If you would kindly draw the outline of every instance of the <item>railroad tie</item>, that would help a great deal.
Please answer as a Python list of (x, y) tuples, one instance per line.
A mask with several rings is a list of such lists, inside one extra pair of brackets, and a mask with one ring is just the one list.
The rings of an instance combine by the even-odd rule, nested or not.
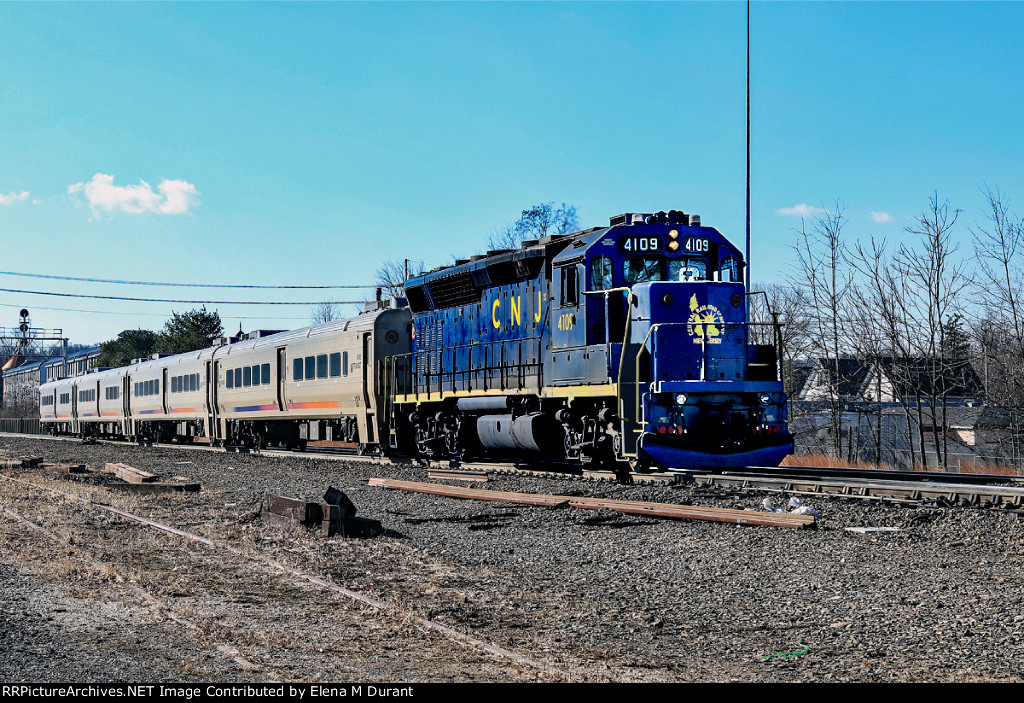
[(584, 509), (608, 509), (628, 514), (675, 519), (702, 520), (737, 524), (786, 527), (801, 529), (817, 527), (814, 516), (682, 505), (662, 503), (508, 492), (450, 486), (438, 484), (402, 481), (380, 478), (370, 478), (369, 485), (392, 489), (456, 498), (505, 502), (546, 507), (564, 505)]

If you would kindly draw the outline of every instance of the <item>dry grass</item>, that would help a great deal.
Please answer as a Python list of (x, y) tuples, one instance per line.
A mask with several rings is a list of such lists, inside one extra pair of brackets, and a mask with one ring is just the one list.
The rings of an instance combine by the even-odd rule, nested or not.
[(895, 470), (891, 465), (885, 463), (877, 465), (859, 461), (852, 462), (821, 454), (794, 454), (786, 457), (782, 462), (781, 466), (810, 467), (847, 468), (870, 469)]
[[(821, 454), (801, 454), (788, 456), (782, 461), (782, 466), (844, 468), (896, 470), (893, 466), (885, 463), (877, 466), (873, 464), (860, 461), (852, 462)], [(1015, 466), (981, 461), (972, 463), (959, 459), (956, 471), (965, 474), (987, 474), (1011, 476), (1022, 475)], [(926, 471), (935, 470), (933, 466), (926, 468), (919, 465), (913, 468), (914, 471)]]
[(971, 463), (961, 460), (958, 461), (958, 472), (968, 474), (987, 474), (1011, 476), (1022, 475), (1016, 466), (979, 461)]

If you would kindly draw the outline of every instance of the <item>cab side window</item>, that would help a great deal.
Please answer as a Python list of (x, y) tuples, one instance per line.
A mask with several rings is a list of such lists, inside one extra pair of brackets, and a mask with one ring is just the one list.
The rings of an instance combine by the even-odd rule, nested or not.
[(738, 282), (741, 280), (740, 275), (740, 267), (739, 260), (734, 257), (724, 257), (720, 263), (720, 267), (719, 280), (729, 282)]
[(578, 274), (575, 264), (560, 269), (560, 302), (561, 306), (575, 306), (579, 304), (579, 297)]
[(608, 290), (613, 288), (613, 260), (609, 257), (603, 256), (599, 256), (591, 259), (590, 276), (590, 290)]

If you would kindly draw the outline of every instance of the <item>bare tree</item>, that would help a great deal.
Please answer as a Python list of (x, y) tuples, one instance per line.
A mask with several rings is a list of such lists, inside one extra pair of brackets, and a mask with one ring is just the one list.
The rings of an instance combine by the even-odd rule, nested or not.
[[(974, 288), (977, 294), (973, 296), (978, 312), (974, 317), (973, 338), (980, 348), (986, 401), (1008, 410), (1010, 429), (1009, 455), (1015, 464), (1022, 458), (1022, 439), (1024, 435), (1024, 332), (1024, 263), (1020, 260), (1024, 249), (1024, 221), (1009, 210), (1008, 199), (997, 190), (986, 189), (984, 193), (988, 201), (990, 225), (971, 228), (978, 269)], [(1000, 379), (997, 383), (989, 383), (990, 378)]]
[(832, 436), (832, 449), (836, 457), (842, 456), (842, 373), (840, 367), (841, 356), (846, 347), (846, 334), (845, 323), (851, 283), (846, 257), (846, 247), (843, 237), (843, 229), (847, 221), (841, 203), (837, 202), (833, 210), (826, 210), (813, 220), (811, 232), (802, 224), (795, 247), (798, 259), (798, 277), (804, 296), (811, 304), (808, 325), (811, 334), (808, 347), (811, 356), (824, 366), (819, 370), (827, 388), (829, 425)]
[[(874, 387), (870, 392), (872, 401), (878, 403), (874, 429), (875, 446), (880, 458), (883, 450), (881, 429), (882, 423), (883, 377), (893, 384), (893, 393), (902, 405), (906, 426), (906, 445), (910, 453), (909, 462), (912, 468), (916, 463), (914, 448), (914, 429), (908, 395), (898, 391), (903, 388), (898, 379), (902, 369), (899, 362), (911, 354), (905, 316), (900, 294), (903, 285), (888, 256), (884, 239), (879, 241), (872, 237), (868, 244), (858, 242), (848, 258), (856, 273), (852, 294), (854, 303), (851, 307), (852, 344), (859, 356), (871, 361), (874, 367)], [(891, 446), (895, 458), (898, 446)]]
[(782, 378), (787, 393), (792, 395), (794, 391), (792, 380), (795, 366), (808, 357), (810, 350), (810, 324), (809, 305), (802, 289), (791, 285), (780, 284), (754, 285), (757, 290), (750, 296), (750, 344), (774, 344), (774, 333), (773, 326), (776, 322), (780, 325)]
[(420, 275), (424, 272), (424, 266), (422, 261), (414, 261), (407, 259), (387, 259), (380, 264), (374, 274), (374, 282), (378, 287), (383, 298), (398, 298), (405, 297), (405, 281), (409, 278)]
[(311, 320), (313, 324), (322, 324), (344, 318), (342, 304), (337, 302), (321, 302), (315, 306), (311, 315)]
[(576, 208), (563, 203), (556, 209), (553, 202), (537, 204), (528, 209), (522, 211), (520, 218), (515, 222), (494, 229), (488, 238), (488, 246), (491, 250), (518, 248), (523, 241), (530, 239), (538, 239), (548, 234), (563, 234), (576, 230), (579, 224)]
[(959, 296), (969, 282), (963, 261), (954, 258), (959, 246), (952, 241), (952, 232), (960, 212), (950, 207), (948, 201), (939, 202), (938, 194), (934, 193), (930, 199), (928, 209), (916, 218), (916, 223), (906, 231), (919, 236), (919, 247), (914, 249), (902, 244), (894, 257), (893, 266), (904, 277), (903, 304), (921, 355), (925, 361), (917, 373), (918, 397), (924, 396), (924, 404), (930, 418), (930, 425), (926, 425), (921, 412), (921, 450), (924, 455), (924, 427), (930, 427), (937, 464), (948, 468), (948, 396), (952, 389), (950, 360), (946, 355), (948, 347), (945, 338), (949, 320), (956, 314)]

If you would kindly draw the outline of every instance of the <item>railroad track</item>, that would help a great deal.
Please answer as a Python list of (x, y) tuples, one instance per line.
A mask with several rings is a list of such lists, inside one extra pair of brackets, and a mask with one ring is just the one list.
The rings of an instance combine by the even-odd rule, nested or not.
[(959, 478), (953, 481), (942, 481), (946, 474), (932, 474), (925, 478), (887, 480), (880, 476), (866, 478), (817, 476), (785, 473), (777, 476), (769, 476), (758, 473), (724, 472), (720, 474), (695, 475), (694, 480), (698, 485), (749, 489), (799, 495), (823, 495), (874, 500), (896, 501), (918, 504), (929, 503), (941, 506), (969, 506), (1018, 508), (1024, 505), (1024, 487), (1017, 485), (995, 485)]
[[(66, 537), (57, 534), (7, 506), (10, 489), (33, 492), (79, 505), (87, 513), (108, 513), (124, 520), (180, 539), (189, 555), (204, 547), (221, 554), (226, 563), (231, 560), (240, 563), (247, 572), (259, 565), (371, 609), (377, 617), (407, 624), (440, 636), (461, 647), (532, 669), (556, 680), (573, 681), (572, 673), (533, 656), (508, 649), (475, 634), (421, 615), (401, 602), (375, 598), (359, 587), (350, 588), (334, 582), (329, 578), (283, 562), (279, 558), (250, 549), (227, 538), (210, 538), (171, 524), (116, 507), (93, 496), (69, 492), (55, 487), (0, 473), (0, 517), (15, 521), (66, 549), (70, 543)], [(174, 621), (201, 635), (209, 629), (177, 613), (174, 603), (122, 578), (117, 583), (127, 583), (127, 588), (150, 603), (157, 606)], [(246, 660), (230, 642), (212, 643), (217, 650), (233, 659), (250, 672), (265, 668)], [(112, 562), (86, 558), (100, 572), (114, 573), (116, 567)], [(273, 681), (289, 680), (287, 676), (272, 670), (261, 671)], [(79, 551), (83, 548), (84, 541), (79, 539), (77, 543)]]
[[(701, 486), (804, 495), (814, 495), (944, 506), (970, 506), (1016, 508), (1024, 507), (1024, 477), (989, 474), (972, 474), (822, 467), (749, 467), (737, 470), (634, 473), (628, 479), (635, 482), (680, 483), (691, 482)], [(574, 465), (483, 462), (457, 462), (394, 458), (359, 454), (354, 447), (309, 447), (304, 450), (224, 448), (198, 444), (190, 445), (162, 444), (158, 446), (188, 449), (196, 451), (233, 452), (262, 456), (322, 458), (383, 464), (416, 464), (428, 471), (439, 472), (456, 470), (529, 475), (538, 477), (608, 481), (623, 481), (623, 476), (611, 470), (591, 469)], [(0, 433), (4, 436), (79, 442), (78, 438), (6, 433)], [(117, 446), (124, 443), (103, 441)]]

